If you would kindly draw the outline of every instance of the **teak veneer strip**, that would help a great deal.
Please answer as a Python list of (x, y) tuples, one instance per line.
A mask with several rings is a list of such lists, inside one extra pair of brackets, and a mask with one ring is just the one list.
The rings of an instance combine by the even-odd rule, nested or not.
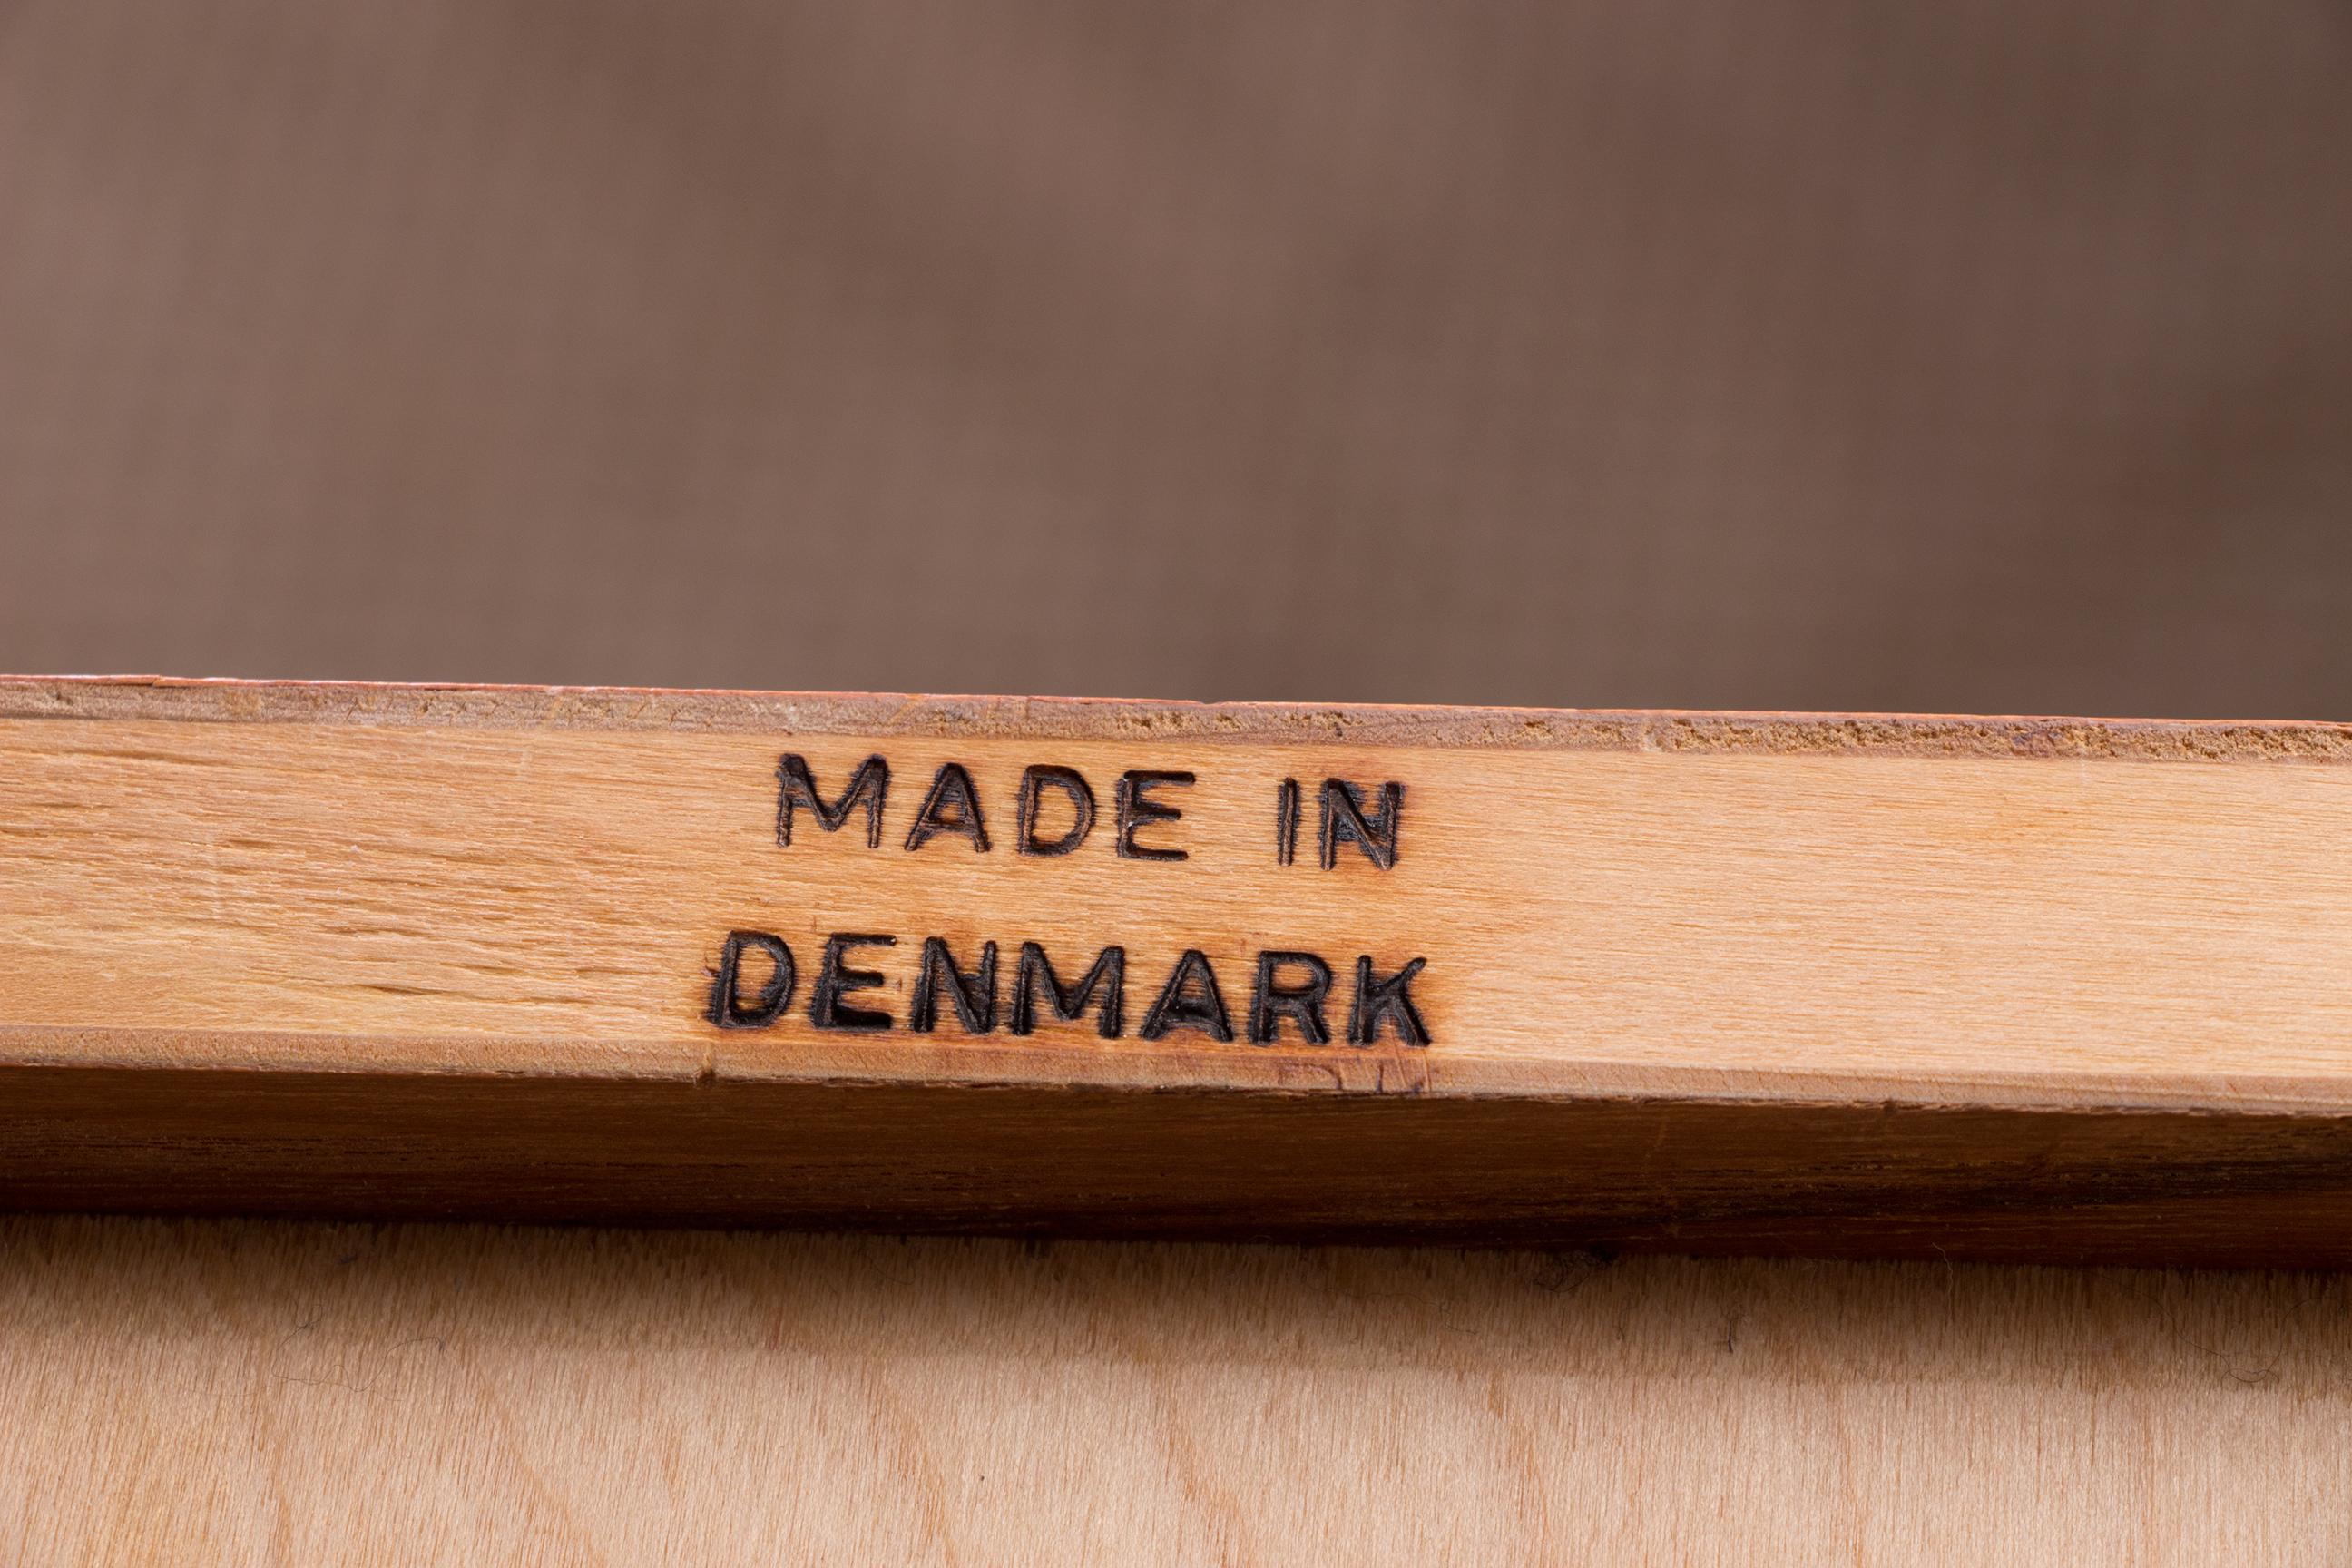
[(30, 1207), (500, 1216), (2230, 1262), (2343, 1262), (2352, 1247), (2352, 729), (2315, 724), (1352, 708), (29, 678), (0, 682), (0, 1202)]

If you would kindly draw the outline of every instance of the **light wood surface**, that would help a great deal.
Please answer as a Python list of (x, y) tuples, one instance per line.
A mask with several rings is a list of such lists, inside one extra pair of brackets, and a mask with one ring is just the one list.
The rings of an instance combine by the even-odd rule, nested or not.
[[(1279, 708), (653, 692), (26, 680), (0, 685), (1, 1178), (17, 1205), (751, 1220), (992, 1229), (1593, 1239), (1643, 1246), (2243, 1261), (2352, 1257), (2352, 735), (2339, 726)], [(1113, 945), (1127, 955), (1125, 1010), (1013, 1028), (1029, 943), (1069, 982)], [(1070, 769), (1098, 805), (1093, 831), (1015, 811), (1029, 768)], [(960, 971), (999, 954), (982, 1016), (961, 1017), (923, 955), (932, 937)], [(1329, 994), (1287, 1013), (1254, 1001), (1317, 961)], [(797, 959), (754, 1027), (767, 970), (745, 931)], [(870, 817), (847, 791), (870, 756), (894, 781)], [(878, 1011), (870, 1032), (827, 1026), (833, 1001)], [(1069, 830), (1071, 854), (1019, 853)], [(928, 983), (937, 1027), (913, 1030)]]
[(2352, 1287), (2333, 1276), (1591, 1258), (1587, 1256), (29, 1217), (0, 1223), (0, 1554), (16, 1563), (1482, 1563), (2315, 1564), (2352, 1555)]
[[(79, 1062), (102, 1031), (109, 1062), (820, 1079), (845, 1077), (1234, 1088), (1748, 1097), (1811, 1089), (1840, 1098), (2146, 1108), (2352, 1110), (2352, 766), (2344, 728), (1377, 710), (539, 691), (206, 683), (44, 683), (0, 685), (0, 807), (8, 835), (5, 1031), (11, 1059)], [(1430, 963), (1414, 989), (1439, 1037), (1430, 1052), (1303, 1050), (1294, 1028), (1265, 1048), (1208, 1050), (1199, 1031), (1104, 1043), (1087, 1019), (1034, 1037), (825, 1033), (790, 1008), (774, 1029), (722, 1034), (703, 1019), (720, 939), (741, 924), (778, 928), (809, 968), (829, 931), (945, 933), (969, 963), (980, 941), (1037, 939), (1070, 970), (1112, 941), (1129, 948), (1136, 1016), (1187, 944), (1216, 960), (1236, 1016), (1260, 945)], [(1066, 858), (1014, 855), (1012, 806), (1026, 764), (1076, 767), (1103, 803), (1126, 770), (1192, 771), (1195, 783), (1163, 794), (1183, 820), (1143, 831), (1190, 857), (1181, 865), (1117, 858), (1108, 821)], [(1348, 845), (1329, 870), (1314, 866), (1312, 800), (1298, 863), (1277, 866), (1272, 828), (1280, 780), (1408, 785), (1402, 853), (1385, 873)], [(803, 756), (832, 795), (867, 755), (887, 752), (894, 781), (877, 848), (851, 826), (777, 845), (779, 752)], [(988, 855), (947, 834), (916, 852), (902, 847), (926, 784), (943, 763), (968, 767), (993, 828)], [(918, 953), (862, 952), (903, 998)]]

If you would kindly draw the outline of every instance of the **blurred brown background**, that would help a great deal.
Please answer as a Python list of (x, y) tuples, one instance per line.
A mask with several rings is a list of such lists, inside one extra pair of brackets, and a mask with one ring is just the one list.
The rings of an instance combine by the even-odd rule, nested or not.
[(1859, 707), (2352, 718), (2352, 11), (2336, 0), (2260, 4), (1496, 5), (593, 5), (440, 0), (10, 0), (0, 26), (0, 668), (1611, 705)]

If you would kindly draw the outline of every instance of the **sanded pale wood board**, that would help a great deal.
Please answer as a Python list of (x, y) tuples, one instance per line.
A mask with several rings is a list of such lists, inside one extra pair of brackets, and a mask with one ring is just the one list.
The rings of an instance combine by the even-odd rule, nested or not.
[[(212, 682), (15, 680), (0, 686), (0, 1199), (24, 1206), (506, 1215), (1180, 1234), (1343, 1236), (2242, 1262), (2342, 1260), (2352, 1237), (2352, 733), (2337, 726), (1270, 707)], [(1016, 1026), (1026, 943), (1071, 982), (1107, 947), (1125, 954), (1123, 1012)], [(942, 969), (920, 1032), (927, 940), (969, 976), (993, 942), (998, 972), (960, 1015)], [(1037, 768), (1087, 781), (1095, 826), (1077, 834), (1072, 784), (1015, 805)], [(845, 791), (872, 756), (891, 780), (872, 817)], [(792, 953), (792, 984), (770, 984), (767, 951)]]
[(29, 1217), (0, 1226), (0, 1559), (26, 1564), (1136, 1563), (1190, 1565), (1587, 1563), (1622, 1564), (2307, 1565), (2352, 1558), (2352, 1288), (2343, 1277), (1575, 1256)]

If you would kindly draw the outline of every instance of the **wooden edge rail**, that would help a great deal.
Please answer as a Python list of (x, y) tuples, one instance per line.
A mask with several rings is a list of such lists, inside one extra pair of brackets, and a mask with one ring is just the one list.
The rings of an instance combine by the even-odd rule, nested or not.
[(2323, 724), (1339, 708), (582, 689), (16, 678), (0, 681), (0, 1204), (39, 1208), (492, 1217), (2242, 1264), (2352, 1262), (2352, 729)]

